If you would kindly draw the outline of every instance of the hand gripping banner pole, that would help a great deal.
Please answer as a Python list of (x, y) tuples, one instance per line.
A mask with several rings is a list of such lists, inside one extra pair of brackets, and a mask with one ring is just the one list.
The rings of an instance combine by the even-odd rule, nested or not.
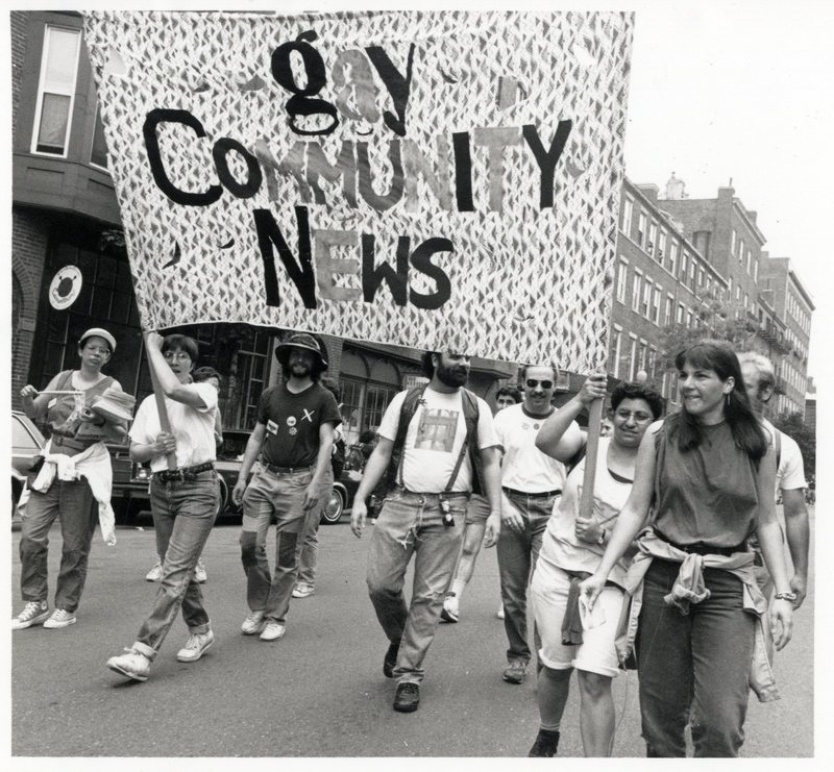
[[(148, 362), (150, 375), (162, 431), (167, 433), (171, 433), (171, 428), (166, 406), (165, 401), (165, 396), (161, 388), (151, 357), (148, 355)], [(176, 455), (174, 451), (166, 455), (169, 470), (176, 470)], [(145, 343), (146, 357), (147, 355), (147, 332), (143, 336)]]

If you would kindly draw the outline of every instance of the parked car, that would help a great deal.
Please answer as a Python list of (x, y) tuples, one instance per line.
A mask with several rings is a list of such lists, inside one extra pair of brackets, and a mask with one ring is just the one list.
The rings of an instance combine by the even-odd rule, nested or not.
[(11, 470), (12, 522), (13, 530), (19, 529), (21, 521), (17, 506), (27, 475), (38, 459), (45, 444), (45, 440), (40, 430), (22, 411), (12, 410), (12, 447)]

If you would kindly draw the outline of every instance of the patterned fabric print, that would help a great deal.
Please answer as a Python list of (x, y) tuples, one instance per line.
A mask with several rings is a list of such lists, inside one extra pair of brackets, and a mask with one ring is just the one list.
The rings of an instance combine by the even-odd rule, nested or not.
[[(516, 361), (554, 360), (574, 372), (590, 369), (606, 357), (633, 16), (619, 13), (417, 12), (355, 12), (286, 16), (96, 11), (86, 18), (85, 35), (95, 73), (116, 190), (121, 205), (139, 307), (146, 329), (200, 321), (239, 320), (433, 349), (453, 331), (464, 336), (470, 353)], [(153, 177), (143, 125), (153, 110), (187, 111), (194, 123), (168, 122), (157, 125), (160, 167), (169, 185), (187, 195), (215, 195), (218, 200), (202, 206), (174, 202)], [(291, 90), (310, 83), (311, 64), (321, 63), (319, 88), (295, 99), (317, 100), (313, 116), (289, 116)], [(552, 186), (545, 185), (534, 145), (544, 154), (569, 127), (564, 149), (554, 167)], [(274, 243), (282, 237), (297, 272), (307, 275), (306, 305)], [(384, 262), (402, 273), (392, 290), (384, 280), (371, 301), (374, 269)], [(315, 132), (339, 119), (331, 134), (303, 135), (290, 131), (290, 121)], [(297, 49), (282, 68), (281, 46), (290, 43)], [(274, 295), (268, 306), (266, 286), (272, 274)], [(257, 231), (256, 217), (275, 228)], [(467, 179), (471, 180), (471, 211), (467, 211)], [(412, 77), (405, 100), (409, 59)], [(298, 217), (309, 225), (308, 239)]]

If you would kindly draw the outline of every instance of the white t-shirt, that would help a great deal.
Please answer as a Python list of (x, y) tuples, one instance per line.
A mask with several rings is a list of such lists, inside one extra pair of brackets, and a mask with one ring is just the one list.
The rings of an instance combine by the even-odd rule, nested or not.
[[(172, 433), (176, 439), (176, 460), (178, 469), (197, 465), (216, 459), (215, 418), (218, 408), (218, 392), (209, 382), (187, 384), (186, 387), (195, 391), (199, 394), (206, 406), (202, 408), (196, 408), (165, 397), (165, 402)], [(152, 444), (162, 431), (154, 394), (145, 398), (138, 409), (129, 433), (130, 439), (139, 444)], [(164, 454), (152, 457), (150, 464), (153, 472), (168, 470), (167, 458)]]
[(547, 416), (530, 416), (521, 403), (501, 410), (494, 418), (495, 430), (504, 451), (502, 466), (502, 486), (527, 493), (539, 493), (563, 489), (567, 472), (565, 465), (538, 450), (535, 445), (536, 437)]
[(776, 491), (803, 489), (807, 487), (807, 482), (805, 478), (803, 459), (798, 444), (788, 435), (778, 430), (768, 421), (764, 419), (763, 424), (770, 433), (772, 439), (777, 431), (781, 436), (781, 442), (779, 462), (776, 474)]
[[(466, 430), (461, 391), (446, 394), (427, 387), (410, 423), (406, 434), (402, 457), (402, 483), (407, 490), (424, 493), (439, 493), (445, 490), (456, 464), (465, 440)], [(477, 446), (482, 449), (498, 445), (491, 412), (484, 400), (476, 396), (479, 410), (477, 433)], [(402, 407), (407, 391), (397, 394), (388, 406), (377, 433), (390, 441), (395, 441)], [(472, 488), (472, 475), (471, 462), (467, 452), (451, 490), (455, 492), (469, 492)]]
[[(578, 539), (575, 532), (575, 524), (581, 501), (586, 458), (584, 456), (568, 475), (562, 497), (554, 507), (554, 513), (548, 522), (538, 560), (546, 562), (563, 570), (593, 573), (599, 566), (605, 547)], [(610, 533), (630, 493), (633, 482), (613, 475), (608, 468), (607, 458), (610, 438), (600, 438), (594, 487), (592, 519)], [(615, 564), (608, 579), (622, 587), (627, 566), (634, 551), (630, 547), (625, 556)]]

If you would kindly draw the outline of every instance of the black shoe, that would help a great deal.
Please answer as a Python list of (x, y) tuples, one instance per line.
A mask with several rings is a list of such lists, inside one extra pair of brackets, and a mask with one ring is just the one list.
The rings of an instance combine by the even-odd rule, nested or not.
[(383, 666), (383, 673), (388, 678), (393, 678), (393, 671), (396, 665), (400, 641), (391, 642), (385, 656)]
[(398, 684), (393, 705), (394, 710), (401, 712), (411, 712), (416, 711), (419, 705), (419, 685), (415, 683), (406, 682)]
[(552, 757), (556, 756), (560, 736), (560, 732), (540, 729), (533, 745), (527, 757)]

